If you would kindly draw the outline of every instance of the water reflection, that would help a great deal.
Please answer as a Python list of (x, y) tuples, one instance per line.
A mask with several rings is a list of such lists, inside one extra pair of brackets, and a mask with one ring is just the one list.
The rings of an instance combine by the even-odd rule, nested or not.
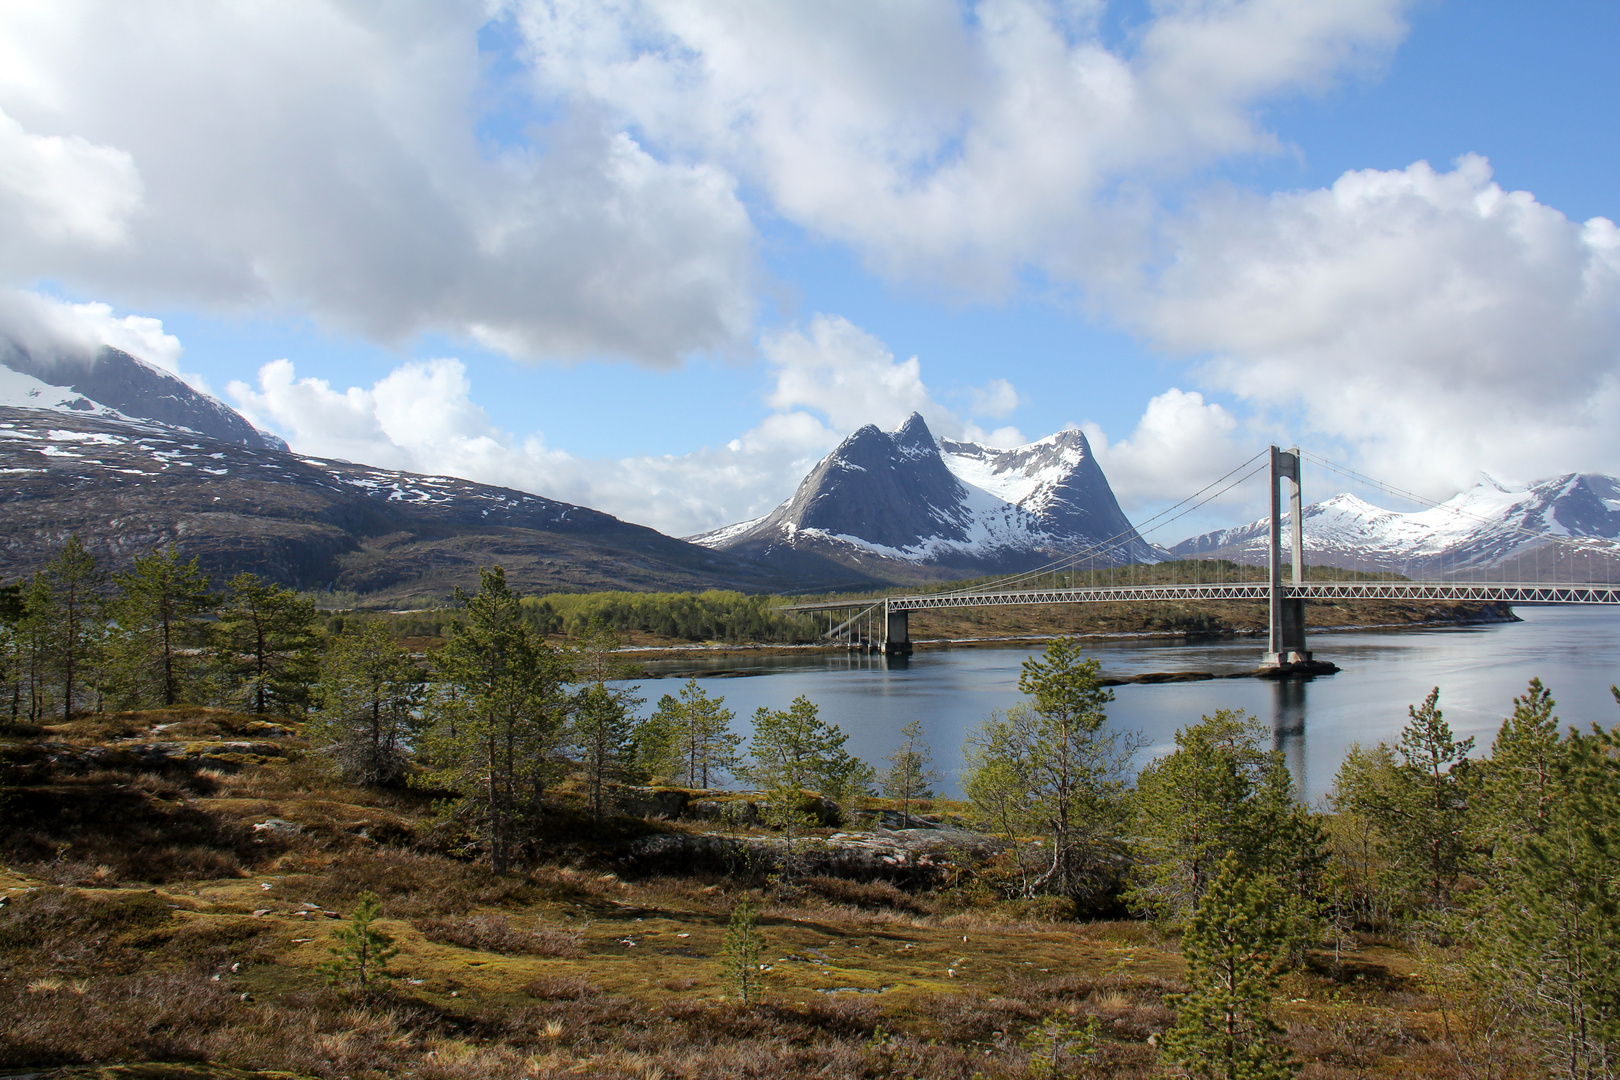
[(1272, 681), (1271, 724), (1274, 750), (1282, 753), (1297, 792), (1307, 791), (1305, 743), (1306, 702), (1310, 678), (1285, 678)]

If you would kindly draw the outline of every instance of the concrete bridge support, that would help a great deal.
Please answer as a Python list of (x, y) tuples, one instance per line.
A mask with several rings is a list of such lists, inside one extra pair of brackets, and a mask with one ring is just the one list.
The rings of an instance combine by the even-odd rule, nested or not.
[(891, 609), (885, 602), (885, 637), (882, 650), (886, 656), (909, 655), (914, 651), (909, 638), (909, 611), (902, 609)]
[(1300, 457), (1297, 447), (1286, 451), (1272, 445), (1270, 479), (1270, 533), (1269, 556), (1270, 586), (1270, 623), (1269, 648), (1261, 666), (1281, 671), (1310, 667), (1313, 655), (1306, 649), (1304, 601), (1301, 597), (1284, 597), (1281, 567), (1282, 541), (1282, 501), (1281, 484), (1284, 479), (1291, 481), (1290, 515), (1291, 519), (1291, 583), (1297, 587), (1303, 584), (1303, 556)]

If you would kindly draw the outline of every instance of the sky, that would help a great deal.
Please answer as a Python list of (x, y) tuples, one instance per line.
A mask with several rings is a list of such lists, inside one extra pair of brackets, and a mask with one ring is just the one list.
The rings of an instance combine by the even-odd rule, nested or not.
[[(1080, 426), (1133, 520), (1185, 497), (1270, 443), (1294, 444), (1434, 500), (1491, 477), (1515, 484), (1573, 471), (1620, 473), (1620, 64), (1620, 6), (1609, 0), (1223, 0), (751, 1), (743, 0), (278, 0), (149, 4), (9, 1), (0, 14), (0, 333), (65, 349), (113, 344), (184, 376), (304, 453), (511, 485), (685, 536), (768, 513), (840, 439), (868, 422), (891, 429), (919, 410), (937, 435), (1011, 446)], [(1149, 538), (1161, 543), (1258, 515), (1263, 491), (1252, 484)], [(1339, 477), (1307, 477), (1307, 500), (1345, 488)]]

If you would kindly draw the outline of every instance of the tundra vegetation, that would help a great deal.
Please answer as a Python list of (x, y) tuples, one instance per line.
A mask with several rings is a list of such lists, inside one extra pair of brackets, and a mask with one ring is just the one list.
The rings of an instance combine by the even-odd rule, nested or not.
[(1532, 680), (1484, 756), (1449, 730), (1438, 691), (1412, 706), (1399, 741), (1352, 751), (1324, 808), (1301, 807), (1266, 731), (1242, 714), (1220, 713), (1185, 724), (1170, 751), (1132, 776), (1133, 737), (1107, 726), (1108, 691), (1075, 640), (1060, 639), (1023, 667), (1020, 703), (971, 734), (963, 801), (935, 797), (923, 727), (906, 729), (881, 775), (848, 752), (842, 729), (805, 697), (756, 716), (751, 740), (734, 737), (724, 703), (691, 682), (644, 717), (603, 623), (551, 641), (497, 568), (459, 602), (436, 650), (414, 653), (368, 619), (325, 625), (307, 600), (244, 576), (213, 596), (195, 564), (158, 551), (111, 579), (73, 542), (43, 574), (0, 591), (0, 861), (0, 1068), (77, 1075), (388, 1077), (1280, 1077), (1609, 1078), (1620, 1067), (1620, 745), (1606, 727), (1565, 728), (1548, 687)]

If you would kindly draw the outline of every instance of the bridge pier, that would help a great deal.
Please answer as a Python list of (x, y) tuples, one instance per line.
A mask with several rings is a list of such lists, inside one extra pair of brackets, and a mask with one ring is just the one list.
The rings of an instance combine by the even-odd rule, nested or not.
[(1297, 447), (1285, 451), (1274, 445), (1270, 449), (1270, 532), (1269, 555), (1270, 587), (1270, 626), (1268, 651), (1261, 664), (1261, 670), (1281, 674), (1318, 668), (1306, 647), (1304, 602), (1301, 597), (1285, 595), (1281, 569), (1282, 539), (1282, 512), (1281, 483), (1285, 478), (1292, 482), (1290, 505), (1291, 529), (1291, 583), (1296, 589), (1303, 585), (1303, 556), (1300, 457)]
[(885, 636), (882, 649), (883, 654), (887, 656), (904, 655), (912, 655), (913, 649), (909, 636), (909, 611), (902, 609), (892, 609), (885, 601)]

